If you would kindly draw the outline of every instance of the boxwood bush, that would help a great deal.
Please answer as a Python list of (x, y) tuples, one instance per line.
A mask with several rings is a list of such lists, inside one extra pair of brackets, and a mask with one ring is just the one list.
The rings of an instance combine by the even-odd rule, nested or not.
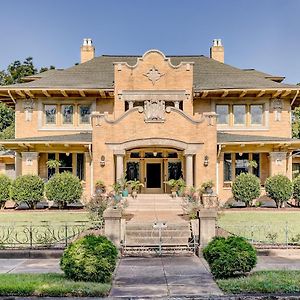
[(69, 203), (73, 203), (77, 201), (81, 198), (83, 190), (82, 186), (80, 182), (80, 179), (69, 172), (65, 172), (61, 173), (57, 173), (53, 176), (50, 179), (46, 184), (45, 188), (46, 192), (46, 196), (48, 200), (53, 201), (58, 204), (59, 208), (64, 208)]
[(252, 201), (260, 196), (260, 182), (259, 178), (252, 174), (248, 173), (241, 173), (241, 174), (237, 176), (232, 185), (232, 193), (235, 200), (244, 202), (246, 206), (250, 206), (252, 205)]
[(44, 183), (42, 179), (38, 176), (36, 175), (21, 175), (23, 176), (18, 176), (13, 182), (11, 188), (11, 196), (13, 200), (19, 204), (22, 202), (24, 202), (28, 205), (30, 209), (34, 209), (35, 208), (37, 203), (43, 199), (44, 189)]
[(221, 237), (216, 237), (203, 249), (203, 253), (204, 257), (207, 261), (210, 266), (213, 276), (218, 279), (223, 279), (231, 277), (244, 275), (252, 270), (255, 266), (257, 262), (257, 258), (256, 251), (253, 246), (242, 237), (235, 236), (231, 236), (227, 238)]
[(293, 181), (293, 195), (294, 199), (297, 201), (298, 207), (300, 204), (300, 176), (296, 177)]
[(60, 261), (60, 265), (67, 278), (77, 281), (90, 281), (94, 282), (107, 283), (111, 280), (116, 264), (118, 252), (114, 244), (105, 237), (92, 235), (88, 235), (81, 238), (71, 244), (66, 248)]
[(7, 200), (10, 200), (10, 189), (12, 181), (9, 177), (3, 174), (1, 175), (0, 176), (0, 208), (3, 208)]
[(268, 178), (267, 179), (265, 183), (265, 189), (268, 196), (275, 201), (277, 208), (280, 208), (284, 202), (288, 201), (292, 196), (293, 194), (293, 185), (290, 179), (283, 175), (279, 174)]

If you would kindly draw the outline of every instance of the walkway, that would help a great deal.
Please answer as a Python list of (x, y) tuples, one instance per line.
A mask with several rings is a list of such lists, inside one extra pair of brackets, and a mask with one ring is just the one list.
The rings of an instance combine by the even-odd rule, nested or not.
[(223, 295), (217, 286), (202, 259), (194, 256), (188, 257), (174, 257), (136, 258), (123, 258), (120, 263), (117, 272), (110, 295), (110, 297), (160, 297), (200, 296), (219, 295)]

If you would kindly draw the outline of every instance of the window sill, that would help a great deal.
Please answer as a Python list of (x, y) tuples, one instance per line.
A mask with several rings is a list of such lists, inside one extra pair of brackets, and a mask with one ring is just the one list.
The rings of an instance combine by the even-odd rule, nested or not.
[(252, 127), (254, 126), (248, 127), (230, 127), (217, 126), (217, 131), (269, 131), (269, 128), (265, 127)]
[(80, 126), (76, 127), (72, 126), (73, 127), (43, 127), (38, 129), (38, 131), (83, 131), (81, 130), (88, 131), (92, 131), (92, 127), (90, 126)]

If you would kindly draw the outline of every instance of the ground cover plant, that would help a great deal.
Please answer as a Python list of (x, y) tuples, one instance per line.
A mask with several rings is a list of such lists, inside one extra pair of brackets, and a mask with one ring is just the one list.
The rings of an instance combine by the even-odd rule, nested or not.
[(0, 274), (0, 296), (29, 296), (44, 297), (48, 296), (57, 297), (71, 296), (78, 297), (102, 297), (108, 295), (111, 285), (110, 283), (98, 283), (68, 280), (63, 274), (51, 273), (47, 274)]
[(217, 283), (222, 290), (226, 293), (232, 294), (247, 293), (300, 293), (300, 271), (293, 271), (285, 270), (283, 271), (259, 271), (249, 275), (250, 276), (236, 278), (224, 279), (217, 280)]

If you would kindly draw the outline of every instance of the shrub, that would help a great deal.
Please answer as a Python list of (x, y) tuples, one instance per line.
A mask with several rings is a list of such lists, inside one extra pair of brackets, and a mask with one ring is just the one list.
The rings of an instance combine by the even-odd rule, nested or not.
[(246, 206), (251, 206), (253, 200), (259, 197), (260, 195), (260, 182), (259, 178), (252, 174), (248, 173), (241, 173), (241, 174), (237, 176), (232, 185), (232, 193), (235, 200), (244, 202)]
[(64, 172), (62, 173), (57, 173), (49, 179), (49, 180), (46, 184), (45, 191), (46, 189), (46, 196), (48, 200), (53, 201), (58, 204), (59, 208), (64, 208), (69, 203), (73, 203), (77, 201), (81, 198), (83, 190), (82, 186), (78, 177), (74, 176), (71, 172)]
[(210, 265), (211, 271), (215, 278), (220, 279), (243, 275), (252, 270), (256, 264), (257, 258), (256, 251), (253, 246), (242, 237), (235, 236), (231, 236), (227, 238), (221, 237), (215, 237), (203, 250), (203, 254), (209, 265)]
[(89, 281), (105, 283), (110, 281), (116, 265), (117, 255), (117, 250), (113, 243), (103, 236), (87, 235), (71, 244), (66, 248), (61, 259), (60, 264), (61, 268), (64, 272), (67, 278), (77, 281)]
[(293, 182), (293, 196), (296, 201), (297, 201), (298, 207), (300, 203), (300, 176), (298, 177), (296, 177)]
[(10, 199), (10, 189), (12, 181), (11, 180), (8, 176), (4, 175), (0, 175), (0, 207), (1, 209), (4, 205), (6, 201)]
[(29, 207), (31, 209), (35, 208), (37, 203), (43, 199), (44, 187), (44, 183), (42, 179), (38, 176), (34, 175), (25, 175), (21, 176), (18, 176), (13, 182), (11, 188), (11, 195), (12, 199), (18, 203), (25, 202)]
[(89, 218), (93, 221), (102, 221), (103, 219), (103, 212), (108, 208), (112, 201), (111, 198), (103, 194), (97, 193), (91, 198), (91, 199), (89, 203), (85, 206), (88, 210), (89, 214)]
[(289, 200), (292, 196), (293, 192), (293, 187), (292, 183), (289, 179), (288, 177), (279, 174), (268, 178), (267, 179), (265, 183), (265, 188), (267, 195), (275, 201), (277, 208), (281, 207), (284, 202)]

